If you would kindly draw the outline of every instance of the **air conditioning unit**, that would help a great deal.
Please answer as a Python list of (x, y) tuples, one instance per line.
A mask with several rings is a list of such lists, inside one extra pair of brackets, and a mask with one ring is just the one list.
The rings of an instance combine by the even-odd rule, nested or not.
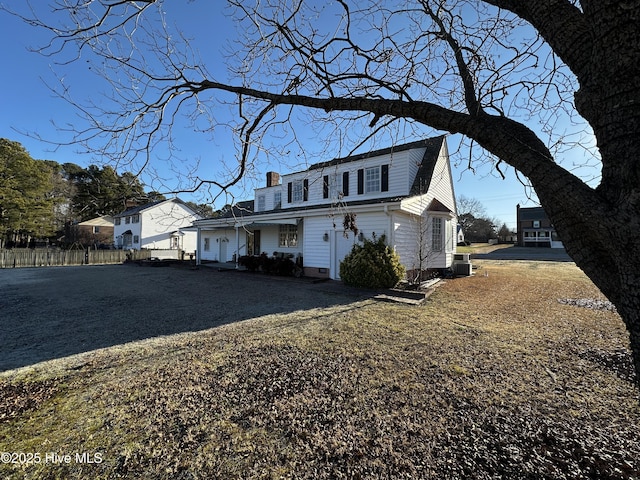
[(470, 262), (470, 254), (468, 253), (454, 253), (453, 258), (454, 262), (462, 262), (466, 263)]
[(459, 262), (460, 263), (455, 263), (453, 264), (454, 272), (458, 275), (467, 276), (471, 276), (472, 274), (472, 265), (471, 263), (467, 263)]

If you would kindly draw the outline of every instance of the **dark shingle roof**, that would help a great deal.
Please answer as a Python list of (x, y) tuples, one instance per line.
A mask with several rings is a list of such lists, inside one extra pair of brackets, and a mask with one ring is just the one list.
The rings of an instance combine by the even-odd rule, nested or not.
[(540, 220), (549, 219), (546, 213), (542, 207), (526, 207), (519, 209), (519, 220)]
[(169, 199), (161, 200), (133, 207), (130, 208), (114, 216), (115, 217), (120, 217), (132, 215), (137, 214), (144, 210), (145, 210), (154, 206), (166, 202), (173, 202), (178, 203), (183, 205), (194, 213), (192, 209), (187, 206), (181, 199), (176, 197)]
[[(413, 149), (426, 147), (421, 163), (409, 193), (409, 196), (419, 195), (427, 192), (440, 151), (446, 136), (439, 136), (431, 138), (356, 155), (311, 165), (308, 170), (313, 170), (384, 155), (394, 152), (400, 152)], [(213, 218), (233, 218), (267, 214), (271, 214), (277, 211), (284, 212), (306, 211), (330, 207), (335, 204), (329, 203), (310, 205), (298, 205), (294, 207), (258, 212), (254, 212), (254, 200), (239, 202), (228, 208), (220, 215)], [(348, 201), (349, 206), (395, 202), (400, 201), (408, 196), (393, 197)]]
[(254, 200), (249, 200), (247, 201), (241, 201), (236, 203), (231, 206), (226, 206), (222, 213), (218, 216), (212, 218), (233, 218), (246, 216), (254, 214)]
[(419, 195), (427, 192), (431, 181), (436, 163), (445, 138), (444, 136), (440, 136), (424, 140), (421, 146), (425, 146), (426, 148), (421, 164), (417, 173), (410, 191), (410, 195)]
[(436, 159), (445, 136), (440, 136), (432, 138), (389, 147), (364, 153), (317, 163), (310, 166), (309, 170), (324, 168), (365, 159), (384, 155), (396, 152), (400, 152), (416, 148), (427, 147), (426, 157), (431, 150), (436, 149)]
[(160, 201), (158, 201), (132, 207), (114, 216), (118, 217), (131, 215), (136, 214), (144, 210), (160, 203), (164, 202), (164, 200)]

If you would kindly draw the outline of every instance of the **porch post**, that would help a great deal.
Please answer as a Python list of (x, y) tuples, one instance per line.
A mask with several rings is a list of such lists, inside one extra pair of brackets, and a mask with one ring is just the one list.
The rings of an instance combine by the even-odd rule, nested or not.
[(240, 240), (239, 233), (239, 226), (237, 223), (235, 227), (236, 235), (236, 253), (235, 257), (236, 269), (239, 269), (239, 258), (240, 254), (239, 250), (240, 246), (239, 244)]
[(201, 246), (201, 228), (197, 226), (197, 237), (195, 254), (196, 256), (196, 265), (201, 265), (201, 257), (200, 259), (201, 253), (200, 254)]

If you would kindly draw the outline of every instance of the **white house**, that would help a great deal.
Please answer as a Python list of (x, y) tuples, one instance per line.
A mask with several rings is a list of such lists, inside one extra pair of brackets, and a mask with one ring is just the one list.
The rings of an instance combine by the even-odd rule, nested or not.
[[(302, 263), (305, 275), (338, 279), (340, 263), (350, 251), (354, 243), (366, 238), (385, 235), (387, 243), (395, 248), (408, 271), (422, 271), (449, 268), (452, 264), (456, 245), (457, 214), (447, 146), (443, 136), (311, 165), (307, 170), (281, 176), (273, 172), (268, 172), (266, 187), (256, 189), (253, 200), (236, 204), (221, 216), (194, 222), (198, 236), (197, 261), (231, 262), (244, 255), (277, 254), (291, 255)], [(354, 218), (358, 233), (344, 227), (345, 217)]]
[(464, 234), (463, 230), (462, 225), (457, 225), (457, 243), (463, 243), (465, 240)]
[(187, 253), (195, 253), (197, 236), (195, 231), (183, 230), (201, 217), (177, 197), (172, 199), (156, 202), (130, 208), (114, 216), (114, 243), (117, 248), (138, 250), (143, 249), (169, 249), (182, 250)]

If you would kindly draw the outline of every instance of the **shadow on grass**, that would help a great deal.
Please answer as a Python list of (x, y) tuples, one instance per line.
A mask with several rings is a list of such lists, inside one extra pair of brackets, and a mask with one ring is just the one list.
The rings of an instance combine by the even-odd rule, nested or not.
[(348, 304), (375, 295), (375, 293), (346, 287), (334, 281), (315, 283), (309, 280), (277, 277), (233, 271), (222, 272), (207, 267), (196, 270), (185, 268), (148, 268), (137, 266), (112, 265), (108, 266), (59, 267), (0, 270), (0, 372), (48, 360), (153, 337), (198, 331), (269, 314), (286, 314), (294, 311)]
[(486, 253), (472, 253), (470, 258), (480, 260), (514, 260), (537, 261), (573, 262), (571, 258), (563, 248), (526, 247), (512, 246), (510, 247), (497, 249)]

